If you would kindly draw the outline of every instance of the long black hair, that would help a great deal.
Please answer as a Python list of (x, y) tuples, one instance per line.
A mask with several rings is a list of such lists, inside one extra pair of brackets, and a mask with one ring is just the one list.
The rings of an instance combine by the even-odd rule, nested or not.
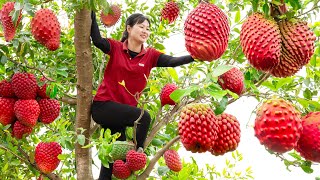
[(135, 13), (131, 15), (127, 18), (125, 25), (125, 29), (122, 35), (121, 42), (124, 42), (127, 38), (128, 40), (128, 35), (127, 28), (128, 24), (131, 28), (132, 27), (136, 24), (140, 24), (144, 22), (146, 19), (150, 25), (150, 21), (147, 17), (142, 14), (138, 13)]

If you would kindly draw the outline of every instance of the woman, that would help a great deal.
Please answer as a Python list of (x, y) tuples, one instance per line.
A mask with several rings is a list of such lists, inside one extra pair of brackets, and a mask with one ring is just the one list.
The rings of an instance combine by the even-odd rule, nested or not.
[[(192, 62), (195, 60), (189, 55), (178, 57), (174, 57), (163, 54), (153, 48), (145, 48), (144, 45), (150, 34), (150, 21), (144, 15), (137, 13), (133, 14), (126, 19), (125, 29), (121, 41), (102, 38), (96, 20), (96, 16), (92, 11), (92, 16), (91, 37), (94, 45), (110, 56), (110, 58), (104, 73), (104, 78), (98, 89), (97, 93), (94, 98), (91, 109), (93, 120), (104, 128), (109, 128), (113, 134), (120, 131), (121, 135), (118, 140), (122, 141), (126, 141), (125, 130), (127, 126), (133, 126), (136, 119), (138, 119), (141, 113), (141, 109), (136, 107), (138, 103), (139, 94), (146, 86), (147, 81), (145, 77), (148, 77), (153, 67), (174, 67)], [(144, 144), (150, 123), (151, 118), (148, 112), (144, 110), (144, 114), (140, 120), (136, 130), (137, 148), (143, 151)], [(111, 179), (112, 171), (112, 165), (111, 163), (109, 170), (101, 165), (99, 180)], [(118, 83), (125, 82), (125, 87)]]

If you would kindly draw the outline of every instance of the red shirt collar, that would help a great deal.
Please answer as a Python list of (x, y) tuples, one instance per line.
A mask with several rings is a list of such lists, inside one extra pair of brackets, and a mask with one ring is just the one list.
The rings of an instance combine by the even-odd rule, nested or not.
[[(129, 52), (128, 45), (128, 40), (125, 40), (123, 43), (123, 50), (127, 52)], [(142, 49), (141, 51), (137, 56), (143, 55), (147, 52), (146, 51), (143, 44), (142, 45)]]

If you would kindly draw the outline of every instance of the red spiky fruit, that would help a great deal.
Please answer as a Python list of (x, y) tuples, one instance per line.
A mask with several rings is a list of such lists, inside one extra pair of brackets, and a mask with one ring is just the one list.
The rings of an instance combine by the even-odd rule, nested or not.
[(15, 99), (11, 98), (8, 98), (0, 97), (0, 123), (5, 126), (14, 122), (15, 118), (14, 109)]
[(240, 124), (236, 117), (230, 114), (224, 113), (221, 114), (217, 116), (217, 120), (219, 128), (218, 137), (215, 141), (215, 143), (211, 150), (210, 150), (213, 155), (222, 155), (228, 152), (234, 151), (238, 146), (240, 141), (241, 132), (240, 128)]
[(16, 29), (21, 20), (22, 15), (20, 9), (20, 13), (16, 23), (15, 25), (13, 21), (12, 22), (12, 17), (10, 14), (14, 9), (14, 2), (8, 2), (4, 4), (3, 4), (2, 8), (0, 11), (0, 20), (3, 28), (5, 40), (8, 42), (12, 40), (14, 38), (16, 31)]
[(41, 142), (36, 146), (35, 153), (35, 161), (37, 166), (40, 170), (41, 172), (46, 173), (50, 173), (55, 170), (58, 166), (60, 162), (59, 158), (58, 160), (58, 155), (62, 154), (62, 149), (60, 145), (56, 142)]
[(143, 169), (145, 167), (147, 160), (147, 155), (142, 152), (136, 152), (135, 150), (131, 150), (127, 152), (126, 159), (126, 164), (131, 171), (137, 171)]
[(265, 71), (267, 72), (277, 65), (278, 65), (280, 61), (281, 43), (281, 38), (280, 31), (276, 22), (270, 19), (266, 19), (263, 14), (259, 13), (255, 13), (250, 15), (243, 24), (241, 29), (240, 36), (240, 43), (242, 47), (242, 50), (251, 65), (258, 70)]
[(12, 78), (11, 82), (12, 88), (16, 96), (20, 99), (35, 99), (37, 95), (37, 91), (38, 87), (36, 79), (34, 75), (30, 73), (15, 73)]
[(22, 124), (26, 126), (33, 127), (36, 125), (40, 112), (40, 107), (37, 101), (32, 99), (28, 100), (24, 100), (20, 99), (14, 103), (14, 112), (17, 118), (20, 122)]
[(201, 153), (210, 150), (214, 143), (217, 138), (218, 127), (215, 114), (209, 106), (204, 104), (196, 103), (194, 104), (189, 104), (184, 107), (183, 108), (180, 114), (180, 120), (178, 126), (179, 131), (180, 139), (183, 145), (188, 151)]
[(106, 27), (110, 27), (116, 24), (120, 18), (121, 14), (121, 10), (119, 6), (120, 5), (115, 4), (111, 4), (105, 11), (103, 10), (101, 11), (100, 16), (101, 21)]
[(128, 167), (126, 163), (122, 160), (116, 160), (113, 165), (112, 173), (116, 178), (121, 179), (126, 179), (131, 176), (131, 171)]
[(300, 154), (303, 157), (307, 160), (320, 163), (320, 112), (311, 112), (302, 118), (302, 123), (303, 129), (300, 137), (295, 148)]
[(170, 83), (168, 84), (167, 84), (163, 87), (161, 91), (160, 96), (161, 105), (163, 106), (167, 104), (171, 105), (175, 105), (176, 103), (170, 98), (170, 94), (177, 89), (179, 88), (174, 84)]
[(10, 82), (6, 80), (2, 80), (0, 83), (0, 97), (15, 97), (14, 91), (13, 91), (12, 87), (11, 82)]
[(178, 155), (177, 151), (173, 150), (168, 150), (164, 153), (163, 157), (164, 155), (165, 162), (169, 169), (173, 171), (178, 172), (182, 169), (182, 165), (179, 154)]
[(161, 20), (167, 20), (169, 24), (173, 23), (177, 18), (179, 15), (180, 8), (179, 7), (177, 3), (173, 1), (169, 1), (171, 2), (166, 2), (166, 3), (164, 7), (161, 11)]
[(225, 13), (221, 9), (215, 5), (208, 3), (203, 3), (199, 4), (196, 8), (189, 13), (185, 22), (184, 26), (185, 42), (186, 48), (192, 57), (200, 60), (207, 61), (212, 61), (217, 59), (222, 56), (226, 49), (227, 49), (230, 30), (227, 17)]
[(243, 92), (244, 88), (244, 78), (243, 74), (238, 68), (234, 67), (233, 68), (223, 74), (218, 77), (218, 82), (222, 88), (223, 89), (227, 89), (239, 95)]
[(31, 134), (33, 129), (32, 127), (29, 127), (22, 124), (18, 121), (16, 121), (13, 126), (13, 129), (12, 134), (15, 138), (19, 139), (23, 139), (22, 138), (24, 135), (27, 136)]
[(265, 146), (268, 149), (274, 152), (283, 153), (292, 150), (296, 145), (301, 133), (302, 129), (302, 125), (300, 117), (300, 114), (291, 103), (286, 101), (282, 99), (269, 99), (262, 104), (258, 109), (256, 115), (255, 123), (254, 127), (255, 135), (259, 140), (261, 144)]
[(35, 15), (32, 19), (31, 24), (31, 31), (34, 37), (39, 43), (43, 45), (48, 49), (52, 51), (54, 51), (59, 48), (60, 42), (60, 37), (61, 29), (60, 24), (57, 17), (53, 11), (45, 8), (46, 9), (40, 9), (36, 11)]
[(309, 62), (312, 55), (313, 55), (314, 51), (315, 42), (316, 38), (313, 32), (311, 31), (306, 22), (300, 20), (292, 19), (290, 20), (285, 20), (278, 22), (279, 27), (281, 34), (282, 42), (280, 63), (272, 69), (270, 73), (274, 76), (279, 77), (286, 77), (291, 76), (298, 72), (301, 68)]
[(59, 116), (60, 112), (60, 106), (59, 101), (58, 101), (54, 99), (40, 99), (38, 102), (40, 108), (40, 112), (39, 119), (42, 123), (47, 124), (51, 123)]

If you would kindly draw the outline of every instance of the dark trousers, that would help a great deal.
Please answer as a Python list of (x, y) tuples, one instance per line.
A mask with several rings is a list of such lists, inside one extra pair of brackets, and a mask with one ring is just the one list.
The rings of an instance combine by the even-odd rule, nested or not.
[[(120, 131), (121, 135), (117, 140), (124, 141), (126, 140), (125, 131), (126, 127), (130, 126), (130, 127), (134, 126), (134, 122), (138, 119), (141, 113), (141, 109), (136, 107), (131, 106), (110, 101), (93, 101), (91, 108), (92, 117), (95, 122), (101, 125), (102, 128), (109, 128), (113, 134)], [(143, 147), (151, 120), (151, 118), (148, 112), (144, 110), (144, 113), (138, 124), (136, 131), (137, 148), (139, 147)], [(113, 164), (110, 164), (110, 168), (105, 168), (102, 164), (101, 167), (99, 180), (111, 180), (112, 172), (112, 168)]]

